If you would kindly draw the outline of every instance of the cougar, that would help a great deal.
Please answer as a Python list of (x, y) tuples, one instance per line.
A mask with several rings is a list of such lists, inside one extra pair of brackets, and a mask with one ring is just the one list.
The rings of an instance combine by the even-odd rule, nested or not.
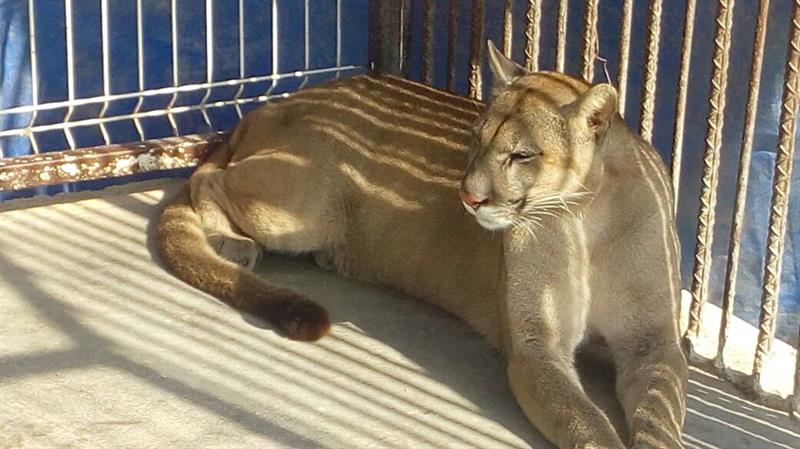
[[(250, 112), (165, 208), (159, 223), (159, 244), (164, 263), (178, 277), (239, 310), (263, 318), (290, 339), (312, 341), (323, 337), (331, 326), (325, 309), (294, 291), (272, 285), (251, 272), (262, 251), (314, 255), (319, 262), (354, 280), (391, 286), (436, 304), (463, 319), (506, 355), (509, 387), (529, 420), (559, 448), (680, 448), (688, 370), (678, 335), (679, 251), (672, 215), (672, 197), (662, 161), (650, 145), (633, 133), (616, 111), (617, 93), (609, 84), (594, 85), (556, 72), (527, 73), (489, 43), (489, 61), (493, 76), (491, 100), (485, 105), (393, 76), (365, 75), (333, 81), (300, 91), (283, 100)], [(626, 418), (629, 435), (618, 435), (605, 414), (584, 394), (575, 369), (575, 351), (582, 343), (601, 341), (610, 353), (616, 372), (616, 392)]]

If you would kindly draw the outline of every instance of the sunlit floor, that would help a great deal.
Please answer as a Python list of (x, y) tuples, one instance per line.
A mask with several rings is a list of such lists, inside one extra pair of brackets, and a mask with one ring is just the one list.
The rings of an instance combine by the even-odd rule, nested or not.
[[(526, 420), (507, 389), (501, 358), (463, 324), (444, 313), (389, 290), (355, 284), (319, 270), (305, 260), (267, 257), (258, 269), (273, 281), (300, 289), (328, 307), (335, 322), (332, 335), (315, 344), (297, 343), (276, 336), (272, 330), (222, 305), (165, 273), (155, 258), (149, 228), (165, 190), (152, 187), (136, 194), (106, 193), (100, 198), (0, 212), (0, 448), (463, 448), (551, 448)], [(693, 371), (685, 442), (693, 448), (800, 448), (800, 427), (783, 414), (743, 401), (726, 384), (698, 371)], [(588, 370), (588, 388), (618, 417), (608, 393), (609, 377)], [(166, 191), (174, 190), (175, 183), (166, 183)]]

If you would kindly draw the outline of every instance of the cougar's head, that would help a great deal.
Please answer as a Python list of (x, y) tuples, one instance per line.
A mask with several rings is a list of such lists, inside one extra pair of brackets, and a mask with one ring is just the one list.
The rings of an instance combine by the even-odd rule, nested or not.
[(493, 75), (492, 100), (473, 128), (474, 138), (469, 157), (468, 167), (459, 192), (464, 206), (484, 228), (495, 230), (505, 229), (514, 226), (523, 226), (530, 229), (545, 215), (556, 215), (592, 193), (585, 183), (595, 161), (596, 153), (616, 113), (617, 96), (614, 88), (607, 84), (591, 86), (582, 81), (557, 73), (529, 73), (499, 52), (490, 41), (488, 46), (490, 64)]

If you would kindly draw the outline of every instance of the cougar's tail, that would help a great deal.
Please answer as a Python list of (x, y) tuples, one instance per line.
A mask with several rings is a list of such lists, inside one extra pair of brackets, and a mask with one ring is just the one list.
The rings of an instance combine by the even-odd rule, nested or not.
[[(314, 341), (327, 334), (330, 327), (329, 316), (324, 308), (293, 291), (272, 285), (243, 267), (220, 257), (209, 244), (200, 223), (200, 219), (192, 207), (190, 189), (187, 183), (163, 210), (158, 228), (158, 241), (162, 259), (169, 270), (185, 282), (214, 296), (238, 310), (260, 317), (272, 324), (287, 337), (295, 340)], [(207, 163), (227, 164), (228, 148), (220, 148)]]

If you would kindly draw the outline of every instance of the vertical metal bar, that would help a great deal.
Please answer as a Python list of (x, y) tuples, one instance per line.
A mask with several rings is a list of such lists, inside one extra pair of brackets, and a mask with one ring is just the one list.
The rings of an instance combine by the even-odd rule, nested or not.
[[(141, 92), (145, 90), (144, 72), (143, 25), (143, 19), (142, 0), (136, 0), (137, 43), (137, 79), (138, 91)], [(137, 99), (133, 112), (134, 117), (133, 122), (141, 141), (147, 140), (146, 138), (141, 121), (138, 116), (143, 103), (144, 97), (140, 95)]]
[[(214, 65), (214, 39), (213, 16), (213, 4), (214, 0), (205, 0), (206, 30), (206, 82), (210, 83), (213, 81)], [(211, 89), (207, 88), (200, 104), (200, 110), (203, 116), (205, 122), (209, 130), (213, 130), (209, 115), (207, 110), (206, 105), (211, 93)]]
[[(65, 123), (70, 121), (74, 111), (74, 107), (72, 103), (75, 99), (74, 44), (73, 30), (74, 30), (72, 7), (72, 0), (65, 0), (65, 22), (66, 44), (67, 72), (67, 81), (68, 99), (70, 103), (64, 118)], [(76, 144), (71, 129), (65, 126), (64, 133), (70, 149), (76, 149)]]
[[(177, 0), (171, 0), (171, 25), (172, 75), (173, 87), (179, 87), (179, 62), (178, 45)], [(167, 106), (167, 116), (175, 136), (179, 136), (179, 131), (175, 117), (172, 111), (178, 97), (177, 90), (172, 96)]]
[[(29, 0), (28, 7), (30, 59), (32, 105), (37, 106), (39, 101), (38, 88), (38, 71), (37, 50), (35, 20), (35, 11), (34, 0)], [(39, 149), (36, 137), (31, 128), (34, 126), (37, 116), (37, 111), (34, 109), (31, 113), (26, 132), (29, 138), (33, 152), (39, 154)], [(4, 156), (0, 153), (0, 157)]]
[(541, 0), (529, 0), (527, 15), (526, 14), (527, 24), (525, 34), (526, 40), (525, 51), (525, 64), (526, 70), (533, 72), (538, 71), (538, 62), (540, 47), (540, 33), (541, 11)]
[[(246, 74), (245, 65), (246, 64), (245, 57), (245, 29), (244, 0), (238, 0), (238, 21), (239, 53), (239, 75), (240, 79), (244, 79)], [(244, 84), (241, 83), (234, 96), (233, 100), (239, 100), (244, 90)], [(239, 118), (243, 116), (240, 104), (236, 101), (234, 104), (235, 110)]]
[(723, 311), (720, 325), (717, 355), (715, 359), (715, 365), (720, 369), (725, 368), (724, 353), (734, 306), (740, 247), (750, 168), (751, 155), (755, 128), (758, 98), (763, 60), (769, 10), (769, 0), (760, 0), (752, 54), (752, 61), (749, 84), (748, 98), (745, 113), (745, 121), (742, 140), (732, 226), (730, 236), (726, 272), (726, 278), (723, 295), (722, 307)]
[(568, 0), (559, 0), (559, 4), (557, 26), (557, 36), (556, 59), (556, 72), (563, 72), (565, 64), (566, 37), (567, 33), (567, 22), (569, 6)]
[(421, 79), (426, 84), (431, 85), (433, 81), (433, 53), (434, 49), (433, 30), (435, 23), (435, 5), (434, 0), (424, 0), (422, 4), (422, 19), (421, 42), (421, 57), (422, 61), (421, 70)]
[[(304, 72), (308, 71), (310, 67), (310, 15), (309, 0), (304, 0)], [(301, 89), (306, 85), (309, 79), (307, 75), (304, 75), (303, 80), (298, 88)], [(369, 14), (373, 14), (371, 10)]]
[(455, 91), (456, 57), (456, 50), (458, 42), (458, 20), (460, 5), (460, 0), (449, 0), (448, 27), (448, 42), (447, 65), (447, 89), (451, 91)]
[(632, 20), (633, 4), (633, 0), (624, 0), (622, 8), (619, 55), (618, 82), (618, 109), (620, 114), (624, 117), (625, 113), (627, 88), (628, 70), (630, 58), (630, 43)]
[(758, 342), (756, 349), (752, 377), (753, 385), (758, 392), (761, 388), (760, 376), (765, 358), (771, 350), (775, 332), (780, 284), (781, 266), (790, 194), (791, 179), (797, 122), (798, 94), (800, 87), (800, 24), (800, 0), (795, 0), (791, 34), (785, 72), (779, 131), (779, 139), (776, 154), (771, 205), (768, 231), (760, 314)]
[(594, 77), (594, 67), (598, 49), (597, 30), (598, 6), (598, 0), (586, 0), (585, 20), (583, 54), (583, 70), (582, 75), (585, 80), (591, 83)]
[(470, 39), (470, 63), (469, 86), (469, 94), (471, 98), (480, 100), (482, 97), (482, 80), (481, 67), (483, 59), (482, 55), (483, 51), (484, 19), (484, 2), (481, 0), (472, 0), (472, 7), (471, 28)]
[(406, 45), (403, 34), (403, 12), (404, 2), (396, 1), (370, 1), (369, 48), (370, 61), (374, 72), (383, 73), (398, 74), (403, 66), (403, 56), (401, 52)]
[[(105, 96), (110, 96), (110, 55), (109, 19), (108, 0), (101, 0), (101, 30), (102, 37), (101, 41), (102, 51), (103, 94)], [(110, 145), (111, 141), (108, 131), (104, 123), (100, 121), (99, 127), (104, 140), (105, 144)], [(103, 104), (99, 113), (99, 118), (103, 118), (108, 110), (109, 103), (106, 99)]]
[(269, 97), (276, 86), (278, 81), (276, 75), (279, 75), (279, 27), (277, 0), (272, 0), (271, 4), (272, 26), (271, 40), (272, 56), (272, 73), (273, 77), (270, 86), (265, 93), (265, 97)]
[(706, 146), (703, 162), (704, 167), (701, 183), (701, 193), (696, 236), (695, 260), (691, 290), (692, 296), (687, 334), (691, 345), (692, 339), (699, 336), (702, 308), (707, 298), (711, 266), (711, 252), (718, 180), (719, 158), (724, 120), (724, 110), (726, 97), (727, 75), (733, 13), (733, 0), (718, 0), (718, 6), (714, 44), (713, 65), (709, 103), (709, 112), (707, 121)]
[(503, 20), (503, 43), (502, 41), (503, 54), (510, 59), (512, 55), (513, 21), (513, 0), (505, 0)]
[[(342, 20), (341, 22), (342, 17), (341, 0), (336, 0), (336, 68), (341, 67), (342, 63)], [(337, 69), (335, 76), (336, 78), (340, 78), (340, 73)]]
[(692, 48), (694, 22), (696, 7), (696, 0), (687, 0), (685, 7), (684, 27), (681, 54), (680, 71), (677, 89), (676, 114), (674, 125), (673, 144), (671, 164), (671, 173), (674, 203), (674, 213), (677, 213), (678, 199), (680, 184), (680, 176), (685, 119), (687, 100)]
[(643, 84), (642, 103), (640, 126), (640, 134), (646, 141), (650, 142), (652, 138), (652, 130), (654, 118), (656, 87), (656, 83), (658, 68), (658, 58), (660, 34), (660, 28), (662, 8), (662, 0), (651, 0), (650, 5), (650, 13), (648, 25), (648, 32)]
[(400, 52), (401, 56), (400, 60), (402, 65), (400, 71), (403, 77), (408, 78), (410, 73), (410, 47), (411, 35), (410, 31), (411, 27), (411, 0), (402, 0), (400, 21), (401, 29)]

